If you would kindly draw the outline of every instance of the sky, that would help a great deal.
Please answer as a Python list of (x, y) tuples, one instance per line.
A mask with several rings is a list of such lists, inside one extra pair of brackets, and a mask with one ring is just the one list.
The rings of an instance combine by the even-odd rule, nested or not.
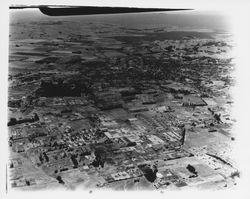
[(44, 15), (37, 9), (32, 9), (28, 10), (11, 10), (10, 15), (10, 23), (25, 22), (33, 21), (52, 20), (58, 20), (62, 21), (65, 20), (69, 20), (83, 22), (94, 22), (111, 23), (123, 25), (128, 26), (149, 25), (160, 25), (171, 26), (188, 27), (195, 28), (229, 30), (230, 28), (230, 21), (225, 14), (218, 12), (199, 11), (195, 10), (191, 11), (166, 12), (156, 13), (151, 13), (143, 14), (145, 13), (135, 14), (97, 15), (93, 16), (78, 16), (56, 17), (51, 17)]

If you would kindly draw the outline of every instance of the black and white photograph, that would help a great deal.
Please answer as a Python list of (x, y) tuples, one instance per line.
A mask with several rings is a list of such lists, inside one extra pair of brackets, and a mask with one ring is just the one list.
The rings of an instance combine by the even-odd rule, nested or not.
[[(237, 18), (230, 16), (234, 11), (243, 17), (248, 5), (245, 0), (238, 4), (221, 1), (206, 4), (205, 8), (197, 4), (180, 1), (161, 1), (153, 3), (138, 1), (121, 1), (105, 3), (86, 1), (56, 4), (30, 1), (26, 4), (10, 3), (6, 9), (9, 20), (7, 26), (8, 34), (6, 51), (7, 55), (6, 76), (6, 119), (4, 124), (6, 141), (5, 154), (7, 159), (5, 163), (3, 181), (6, 195), (11, 192), (26, 193), (37, 191), (49, 192), (66, 191), (94, 193), (100, 191), (117, 192), (164, 193), (166, 198), (168, 192), (202, 191), (237, 191), (246, 177), (243, 170), (249, 160), (249, 155), (242, 139), (247, 141), (249, 129), (240, 130), (240, 117), (247, 119), (247, 105), (242, 115), (236, 110), (238, 102), (240, 108), (245, 105), (237, 100), (241, 93), (250, 91), (237, 88), (241, 81), (239, 75), (240, 68), (239, 53), (240, 40), (236, 33)], [(243, 157), (246, 164), (240, 165)]]

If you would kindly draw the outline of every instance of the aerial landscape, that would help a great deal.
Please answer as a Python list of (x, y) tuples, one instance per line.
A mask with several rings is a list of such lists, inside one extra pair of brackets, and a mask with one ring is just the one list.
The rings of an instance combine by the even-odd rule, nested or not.
[(234, 102), (231, 90), (235, 83), (234, 73), (235, 68), (233, 49), (235, 44), (228, 24), (224, 16), (194, 11), (184, 11), (169, 13), (157, 13), (54, 17), (46, 16), (35, 9), (10, 11), (9, 39), (8, 138), (9, 153), (8, 180), (11, 189), (24, 190), (45, 190), (59, 188), (70, 190), (77, 188), (85, 190), (180, 190), (192, 187), (217, 190), (235, 187), (240, 174), (232, 154), (236, 136), (233, 128), (236, 121), (231, 114)]

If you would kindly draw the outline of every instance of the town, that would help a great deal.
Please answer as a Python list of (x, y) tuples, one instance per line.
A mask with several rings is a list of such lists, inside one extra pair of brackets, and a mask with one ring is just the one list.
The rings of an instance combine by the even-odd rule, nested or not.
[[(221, 38), (200, 32), (170, 31), (152, 28), (147, 30), (112, 27), (106, 24), (94, 30), (94, 24), (88, 24), (90, 31), (96, 31), (97, 36), (71, 34), (67, 38), (61, 31), (57, 32), (60, 36), (50, 42), (44, 41), (42, 37), (49, 37), (46, 32), (24, 38), (15, 35), (15, 28), (10, 38), (9, 109), (9, 143), (10, 153), (9, 166), (11, 187), (25, 189), (44, 189), (50, 187), (61, 187), (72, 188), (80, 186), (89, 189), (107, 189), (122, 190), (125, 186), (127, 190), (139, 189), (179, 189), (187, 187), (218, 188), (230, 187), (236, 184), (236, 180), (239, 176), (237, 165), (231, 156), (232, 148), (235, 138), (232, 130), (235, 120), (230, 114), (233, 104), (230, 89), (234, 83), (234, 79), (231, 75), (234, 69), (233, 57), (229, 55), (233, 45), (229, 37)], [(53, 25), (62, 26), (65, 22), (44, 23), (44, 28)], [(112, 29), (112, 35), (107, 33), (105, 29)], [(142, 34), (146, 36), (137, 38), (136, 34)], [(100, 34), (103, 39), (95, 39)], [(31, 28), (37, 25), (30, 23)]]

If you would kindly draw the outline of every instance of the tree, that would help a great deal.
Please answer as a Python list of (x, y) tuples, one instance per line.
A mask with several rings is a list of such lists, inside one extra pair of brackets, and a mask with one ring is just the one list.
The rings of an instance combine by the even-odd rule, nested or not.
[(77, 155), (73, 154), (71, 156), (71, 160), (74, 165), (74, 168), (77, 168), (78, 166), (78, 162), (76, 158), (77, 158)]
[(191, 166), (193, 165), (188, 164), (186, 168), (187, 168), (189, 172), (193, 173), (195, 176), (195, 177), (199, 175), (198, 174), (195, 168), (196, 167)]
[(43, 159), (44, 161), (42, 154), (40, 152), (39, 159), (41, 163), (43, 163)]
[(57, 176), (57, 178), (56, 178), (60, 184), (65, 184), (65, 182), (63, 181), (61, 176)]
[(45, 158), (46, 162), (49, 162), (49, 158), (45, 152), (43, 154)]

